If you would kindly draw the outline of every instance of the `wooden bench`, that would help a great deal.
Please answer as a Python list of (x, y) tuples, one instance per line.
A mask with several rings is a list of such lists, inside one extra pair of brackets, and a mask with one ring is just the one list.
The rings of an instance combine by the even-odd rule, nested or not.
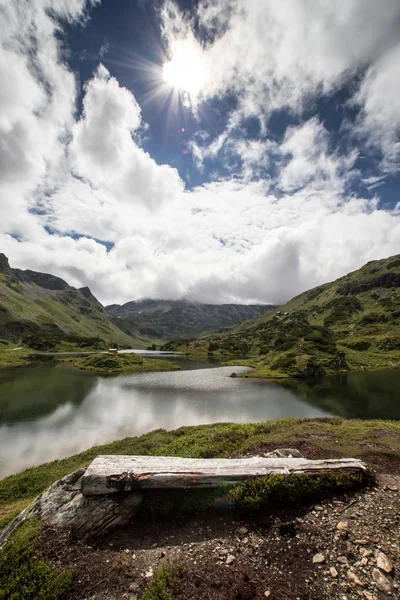
[(269, 458), (257, 457), (237, 459), (202, 459), (150, 456), (99, 455), (90, 465), (82, 478), (82, 493), (86, 496), (106, 495), (121, 492), (150, 489), (216, 488), (224, 484), (238, 484), (248, 479), (280, 474), (305, 474), (314, 476), (324, 473), (364, 473), (367, 468), (361, 460), (349, 458), (322, 460), (310, 460), (303, 458)]

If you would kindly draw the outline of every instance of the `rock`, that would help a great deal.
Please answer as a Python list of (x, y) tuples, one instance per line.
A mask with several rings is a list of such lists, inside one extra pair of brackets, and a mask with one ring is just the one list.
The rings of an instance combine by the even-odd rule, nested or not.
[(373, 555), (373, 552), (370, 550), (368, 550), (364, 549), (362, 553), (362, 555), (364, 558), (368, 558)]
[(383, 571), (387, 573), (391, 573), (393, 569), (393, 564), (391, 560), (381, 551), (380, 550), (377, 554), (377, 567)]
[(337, 561), (341, 563), (346, 565), (348, 564), (348, 560), (347, 557), (343, 556), (339, 556), (341, 557), (338, 557)]
[(226, 560), (226, 564), (229, 565), (233, 563), (236, 560), (235, 557), (236, 556), (230, 555), (229, 554)]
[(355, 584), (359, 586), (363, 586), (363, 584), (360, 580), (357, 575), (350, 570), (347, 571), (347, 576), (349, 580), (350, 581)]
[(356, 539), (354, 542), (354, 544), (359, 545), (364, 545), (368, 544), (368, 541), (364, 539)]
[(267, 589), (264, 593), (264, 596), (267, 598), (269, 598), (271, 594), (272, 593), (268, 590)]
[(336, 578), (338, 576), (338, 572), (335, 567), (330, 567), (330, 573), (332, 577)]
[(347, 530), (348, 528), (348, 522), (346, 521), (340, 521), (337, 525), (337, 529), (340, 530)]
[(148, 578), (149, 578), (153, 577), (153, 569), (151, 566), (145, 573), (145, 577)]
[(81, 492), (81, 480), (86, 469), (80, 469), (57, 481), (44, 492), (28, 507), (17, 516), (4, 530), (0, 535), (0, 549), (4, 544), (10, 535), (28, 519), (37, 516), (45, 525), (70, 529), (75, 537), (83, 539), (105, 534), (117, 526), (125, 525), (131, 520), (142, 501), (142, 494), (136, 492), (103, 496), (84, 497)]
[(315, 564), (321, 564), (325, 563), (325, 557), (323, 554), (319, 553), (318, 553), (313, 556), (312, 561)]
[(304, 458), (302, 454), (296, 449), (288, 448), (284, 448), (280, 449), (277, 449), (273, 451), (264, 454), (264, 457), (269, 458)]
[(238, 530), (240, 534), (245, 535), (250, 531), (245, 527), (240, 527)]
[(365, 590), (364, 589), (363, 594), (366, 599), (367, 600), (376, 600), (376, 596), (372, 594), (372, 593), (367, 590)]
[(231, 378), (235, 378), (239, 376), (234, 372), (232, 372), (230, 376)]
[(372, 572), (372, 576), (374, 581), (379, 589), (382, 591), (386, 593), (390, 593), (391, 591), (391, 586), (390, 582), (378, 569), (374, 568)]

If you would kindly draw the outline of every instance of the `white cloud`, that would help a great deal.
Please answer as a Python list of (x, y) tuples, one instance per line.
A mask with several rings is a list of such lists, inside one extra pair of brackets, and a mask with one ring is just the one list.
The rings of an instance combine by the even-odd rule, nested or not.
[[(315, 90), (335, 88), (349, 71), (368, 65), (357, 99), (364, 108), (357, 131), (375, 144), (384, 139), (386, 156), (390, 158), (394, 141), (387, 121), (399, 118), (393, 105), (378, 114), (384, 99), (380, 91), (380, 77), (387, 73), (392, 104), (397, 87), (390, 79), (394, 48), (394, 24), (398, 3), (385, 0), (386, 10), (378, 10), (371, 1), (350, 0), (340, 10), (326, 2), (212, 2), (200, 6), (201, 20), (217, 38), (207, 51), (215, 68), (210, 95), (236, 89), (241, 99), (240, 110), (231, 115), (227, 130), (209, 144), (192, 145), (200, 164), (207, 158), (239, 157), (240, 175), (186, 190), (176, 170), (167, 165), (159, 165), (140, 146), (141, 110), (133, 94), (101, 65), (84, 87), (83, 115), (75, 115), (77, 91), (75, 78), (65, 64), (57, 37), (57, 15), (74, 21), (85, 19), (85, 0), (37, 0), (27, 3), (0, 1), (3, 50), (0, 54), (0, 74), (3, 85), (0, 90), (0, 249), (9, 256), (14, 266), (51, 272), (78, 286), (87, 284), (103, 302), (125, 301), (139, 297), (178, 298), (183, 297), (210, 302), (257, 301), (278, 303), (310, 287), (335, 278), (371, 260), (397, 253), (400, 236), (400, 213), (379, 210), (377, 201), (351, 196), (347, 191), (353, 177), (359, 176), (354, 167), (356, 152), (338, 154), (330, 145), (329, 133), (316, 117), (288, 130), (281, 143), (268, 139), (263, 128), (259, 139), (246, 139), (239, 134), (244, 115), (259, 111), (267, 115), (274, 107), (288, 105), (294, 108)], [(190, 23), (166, 13), (164, 25), (166, 37), (189, 32)], [(25, 12), (22, 26), (18, 19), (17, 4)], [(276, 175), (265, 176), (272, 163), (277, 169)], [(364, 182), (372, 187), (380, 181), (369, 177)], [(96, 239), (114, 243), (110, 251)]]
[[(200, 23), (215, 40), (203, 49), (211, 69), (204, 93), (205, 97), (221, 96), (228, 92), (237, 94), (239, 101), (238, 116), (242, 118), (251, 115), (259, 117), (264, 127), (273, 111), (285, 107), (298, 114), (317, 96), (336, 90), (353, 76), (365, 73), (361, 78), (361, 84), (352, 101), (360, 103), (363, 112), (359, 127), (352, 132), (364, 138), (370, 146), (379, 147), (384, 156), (383, 167), (393, 169), (399, 152), (398, 133), (400, 122), (398, 65), (400, 58), (400, 38), (398, 26), (400, 18), (400, 3), (396, 0), (348, 0), (340, 5), (324, 0), (284, 0), (280, 2), (252, 0), (233, 0), (226, 2), (203, 0), (198, 9)], [(171, 44), (175, 38), (191, 35), (191, 22), (186, 21), (177, 10), (163, 11), (164, 27)], [(219, 137), (219, 144), (224, 143), (232, 131), (228, 126), (227, 133)]]
[(119, 86), (118, 81), (100, 64), (93, 78), (86, 84), (82, 118), (74, 125), (72, 132), (73, 138), (69, 148), (72, 170), (98, 188), (110, 192), (121, 202), (143, 204), (153, 209), (164, 201), (168, 201), (181, 191), (183, 185), (176, 170), (166, 165), (157, 165), (153, 159), (138, 146), (132, 138), (141, 123), (140, 107), (131, 92)]

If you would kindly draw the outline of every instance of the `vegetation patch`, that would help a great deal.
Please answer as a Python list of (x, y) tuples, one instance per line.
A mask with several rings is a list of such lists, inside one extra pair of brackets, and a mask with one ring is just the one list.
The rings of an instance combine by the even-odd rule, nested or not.
[(0, 600), (57, 600), (65, 595), (72, 585), (74, 575), (72, 571), (62, 572), (54, 568), (52, 564), (42, 558), (37, 547), (41, 528), (40, 522), (36, 519), (31, 519), (22, 525), (7, 542), (0, 552)]
[(168, 563), (166, 563), (155, 571), (151, 582), (148, 586), (141, 598), (141, 600), (174, 600), (177, 589), (177, 585), (182, 578), (183, 574), (183, 570), (181, 566)]
[(78, 357), (73, 359), (69, 358), (63, 359), (74, 365), (73, 366), (85, 371), (101, 374), (117, 374), (125, 372), (140, 372), (163, 371), (179, 370), (181, 368), (172, 361), (152, 359), (145, 359), (134, 353), (122, 354), (95, 354), (87, 356)]
[(313, 477), (303, 474), (278, 475), (250, 480), (239, 486), (229, 489), (228, 494), (235, 502), (240, 509), (247, 510), (269, 509), (279, 505), (298, 504), (308, 501), (312, 501), (332, 495), (341, 493), (372, 484), (374, 480), (372, 474), (368, 472), (364, 474), (340, 473), (326, 473)]

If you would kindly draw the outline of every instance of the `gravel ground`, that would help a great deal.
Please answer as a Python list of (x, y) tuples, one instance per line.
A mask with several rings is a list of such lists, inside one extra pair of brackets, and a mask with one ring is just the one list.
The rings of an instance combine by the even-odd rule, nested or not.
[(73, 543), (67, 534), (48, 527), (43, 533), (41, 542), (43, 553), (59, 566), (76, 568), (77, 578), (68, 600), (139, 600), (158, 567), (167, 562), (180, 566), (174, 597), (181, 599), (216, 599), (239, 600), (255, 599), (288, 600), (337, 600), (400, 598), (400, 475), (378, 475), (378, 486), (352, 496), (339, 497), (299, 510), (278, 511), (242, 517), (235, 514), (207, 514), (196, 516), (174, 514), (164, 518), (138, 519), (129, 526), (91, 545)]

